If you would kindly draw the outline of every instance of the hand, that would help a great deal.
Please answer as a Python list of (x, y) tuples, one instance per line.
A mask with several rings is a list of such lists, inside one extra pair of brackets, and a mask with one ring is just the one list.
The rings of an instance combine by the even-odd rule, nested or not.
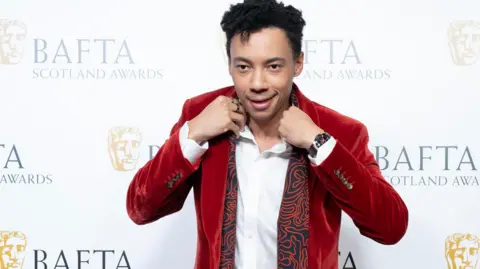
[(219, 96), (213, 101), (197, 116), (187, 123), (189, 127), (189, 133), (188, 138), (192, 139), (198, 143), (205, 141), (224, 133), (230, 130), (235, 133), (238, 138), (239, 132), (244, 128), (246, 121), (245, 110), (238, 100), (224, 96)]
[(299, 148), (309, 149), (317, 135), (324, 132), (321, 128), (316, 125), (307, 114), (295, 106), (291, 106), (289, 109), (284, 111), (282, 119), (280, 120), (279, 131), (281, 136), (289, 143)]

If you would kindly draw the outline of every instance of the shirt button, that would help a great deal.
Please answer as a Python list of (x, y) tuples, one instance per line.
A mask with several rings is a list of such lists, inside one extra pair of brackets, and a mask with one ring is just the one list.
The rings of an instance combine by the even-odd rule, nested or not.
[(247, 238), (248, 237), (250, 240), (252, 238), (252, 234), (248, 234)]

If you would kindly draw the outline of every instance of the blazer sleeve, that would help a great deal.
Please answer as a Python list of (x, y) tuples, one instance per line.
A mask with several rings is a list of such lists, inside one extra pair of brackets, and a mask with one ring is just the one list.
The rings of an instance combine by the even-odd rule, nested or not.
[(353, 143), (344, 144), (337, 140), (333, 149), (321, 164), (317, 166), (312, 164), (318, 177), (325, 185), (327, 189), (333, 196), (339, 206), (346, 214), (350, 216), (362, 235), (372, 239), (377, 242), (388, 245), (397, 243), (405, 235), (408, 224), (408, 209), (400, 196), (390, 184), (383, 178), (380, 168), (373, 155), (368, 148), (369, 138), (367, 128), (362, 123)]
[(140, 225), (153, 222), (165, 216), (175, 213), (181, 209), (195, 181), (199, 180), (200, 176), (199, 168), (199, 162), (193, 164), (187, 159), (183, 155), (180, 142), (180, 129), (188, 119), (188, 109), (189, 99), (183, 104), (182, 113), (178, 121), (171, 129), (169, 138), (165, 142), (160, 148), (156, 155), (137, 171), (127, 190), (126, 207), (128, 215), (134, 223)]

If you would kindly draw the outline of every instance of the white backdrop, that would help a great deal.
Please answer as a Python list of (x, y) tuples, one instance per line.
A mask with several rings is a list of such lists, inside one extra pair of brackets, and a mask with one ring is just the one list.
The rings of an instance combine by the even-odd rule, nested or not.
[[(230, 2), (222, 0), (196, 1), (173, 1), (159, 0), (117, 1), (1, 0), (0, 5), (0, 229), (1, 268), (14, 268), (15, 262), (23, 262), (23, 269), (44, 268), (193, 268), (196, 243), (196, 231), (192, 192), (181, 212), (147, 226), (137, 226), (127, 218), (125, 206), (127, 188), (135, 173), (151, 156), (165, 140), (186, 98), (232, 84), (226, 68), (219, 22)], [(430, 268), (449, 268), (449, 261), (476, 269), (480, 231), (479, 200), (480, 136), (479, 120), (480, 52), (480, 3), (473, 0), (444, 1), (422, 0), (369, 0), (359, 1), (285, 0), (303, 10), (306, 22), (304, 49), (308, 55), (304, 74), (295, 81), (307, 97), (366, 123), (371, 136), (371, 149), (376, 154), (385, 175), (405, 199), (410, 211), (409, 229), (403, 240), (395, 246), (382, 246), (360, 235), (348, 216), (344, 217), (340, 243), (339, 268), (381, 269)], [(132, 127), (128, 145), (109, 144), (109, 130), (119, 126)], [(465, 251), (445, 242), (454, 232), (469, 235), (459, 243), (470, 247)], [(117, 165), (122, 157), (132, 161), (129, 167)], [(454, 256), (446, 256), (446, 246), (453, 251)], [(18, 248), (5, 247), (15, 243)]]

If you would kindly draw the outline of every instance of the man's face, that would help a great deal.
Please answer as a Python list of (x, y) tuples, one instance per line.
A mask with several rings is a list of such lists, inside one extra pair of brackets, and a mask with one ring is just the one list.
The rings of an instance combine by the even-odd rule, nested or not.
[(25, 240), (17, 237), (11, 237), (6, 240), (5, 245), (1, 246), (0, 245), (1, 261), (1, 268), (10, 269), (21, 269), (25, 256), (25, 252), (26, 242)]
[(135, 169), (136, 161), (138, 160), (140, 153), (139, 149), (140, 143), (140, 138), (138, 134), (132, 133), (124, 133), (119, 140), (115, 141), (111, 146), (111, 150), (114, 154), (115, 168), (123, 171), (127, 171)]
[(450, 254), (450, 258), (453, 266), (454, 267), (450, 269), (476, 269), (479, 257), (478, 256), (479, 245), (477, 241), (463, 240), (456, 247), (452, 248)]
[(289, 98), (292, 86), (293, 78), (301, 73), (303, 66), (303, 54), (295, 60), (288, 38), (283, 30), (276, 28), (267, 28), (255, 33), (251, 34), (248, 41), (242, 42), (240, 35), (234, 36), (231, 41), (229, 71), (232, 77), (237, 94), (250, 118), (258, 122), (265, 122), (271, 120), (276, 116), (280, 114), (282, 110), (288, 106)]
[(26, 33), (26, 29), (17, 24), (12, 24), (4, 27), (0, 31), (0, 62), (7, 64), (15, 64), (19, 63), (23, 54), (23, 43), (25, 39)]
[(477, 61), (480, 56), (480, 26), (473, 24), (467, 24), (456, 31), (454, 35), (452, 36), (451, 41), (453, 43), (453, 47), (455, 56), (455, 60), (460, 64), (465, 65), (469, 65), (473, 64)]

